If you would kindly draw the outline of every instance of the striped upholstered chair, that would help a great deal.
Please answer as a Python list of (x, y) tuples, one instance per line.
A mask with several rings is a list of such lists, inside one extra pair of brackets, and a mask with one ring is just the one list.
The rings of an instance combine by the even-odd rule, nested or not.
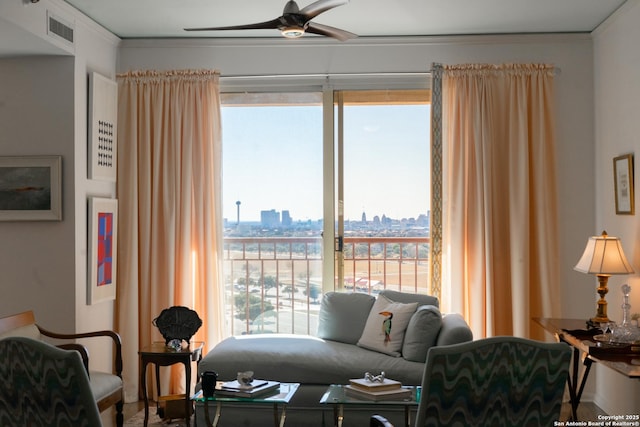
[[(569, 368), (571, 351), (568, 345), (561, 343), (546, 343), (514, 337), (493, 337), (454, 345), (433, 347), (428, 352), (422, 383), (422, 391), (415, 426), (548, 426), (558, 421)], [(371, 426), (380, 426), (379, 421), (372, 418)]]
[(4, 384), (0, 389), (0, 425), (4, 427), (46, 426), (65, 427), (98, 427), (102, 426), (97, 404), (92, 393), (86, 368), (78, 351), (61, 349), (42, 341), (21, 337), (0, 338), (0, 375)]

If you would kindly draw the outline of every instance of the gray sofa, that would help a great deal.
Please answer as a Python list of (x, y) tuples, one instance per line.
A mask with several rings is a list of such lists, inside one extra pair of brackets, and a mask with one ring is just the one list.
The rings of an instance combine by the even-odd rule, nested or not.
[[(411, 294), (385, 290), (376, 298), (367, 294), (330, 292), (324, 295), (320, 309), (317, 336), (273, 334), (250, 335), (227, 338), (214, 347), (201, 361), (198, 368), (199, 374), (206, 371), (216, 371), (219, 379), (225, 381), (235, 379), (237, 372), (251, 370), (256, 378), (301, 383), (300, 388), (287, 408), (287, 425), (304, 426), (332, 425), (332, 407), (320, 406), (319, 401), (330, 384), (346, 384), (352, 378), (362, 378), (367, 371), (377, 375), (383, 370), (387, 377), (400, 381), (405, 385), (420, 385), (428, 348), (435, 345), (448, 345), (472, 340), (472, 332), (460, 314), (441, 315), (438, 309), (438, 300), (432, 296)], [(229, 404), (223, 405), (220, 425), (255, 426), (272, 425), (271, 407), (248, 407), (247, 403), (237, 407)], [(351, 407), (345, 417), (345, 426), (366, 423), (372, 407)], [(391, 310), (394, 314), (390, 336), (380, 340), (379, 333), (383, 333), (382, 325)], [(204, 407), (199, 402), (196, 406), (196, 426), (204, 426)], [(398, 424), (403, 417), (402, 408), (397, 409)], [(395, 415), (384, 412), (392, 420)], [(355, 415), (362, 408), (361, 418)], [(388, 348), (393, 343), (397, 348)]]

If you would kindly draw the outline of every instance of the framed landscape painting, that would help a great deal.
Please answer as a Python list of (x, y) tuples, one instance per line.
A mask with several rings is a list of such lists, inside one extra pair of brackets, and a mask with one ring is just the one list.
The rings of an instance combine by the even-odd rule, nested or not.
[(87, 304), (92, 305), (103, 301), (112, 300), (116, 298), (117, 236), (117, 213), (118, 204), (116, 199), (93, 197), (89, 199), (89, 219), (88, 223), (89, 233), (89, 256)]
[(2, 156), (0, 160), (0, 221), (60, 221), (62, 217), (61, 176), (61, 156), (16, 156), (6, 157)]

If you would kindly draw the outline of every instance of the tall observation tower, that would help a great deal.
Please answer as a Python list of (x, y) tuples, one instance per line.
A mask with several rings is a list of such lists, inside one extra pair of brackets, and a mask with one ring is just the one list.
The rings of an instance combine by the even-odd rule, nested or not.
[(237, 211), (237, 223), (239, 226), (240, 218), (240, 209), (241, 201), (236, 201)]

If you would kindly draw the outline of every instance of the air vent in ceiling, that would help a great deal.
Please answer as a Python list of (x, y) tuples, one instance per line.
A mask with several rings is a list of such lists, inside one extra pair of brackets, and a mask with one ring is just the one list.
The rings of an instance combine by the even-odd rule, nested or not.
[(59, 17), (48, 11), (47, 18), (48, 18), (47, 33), (51, 36), (55, 38), (63, 41), (72, 45), (74, 44), (74, 29), (73, 25), (64, 20)]

